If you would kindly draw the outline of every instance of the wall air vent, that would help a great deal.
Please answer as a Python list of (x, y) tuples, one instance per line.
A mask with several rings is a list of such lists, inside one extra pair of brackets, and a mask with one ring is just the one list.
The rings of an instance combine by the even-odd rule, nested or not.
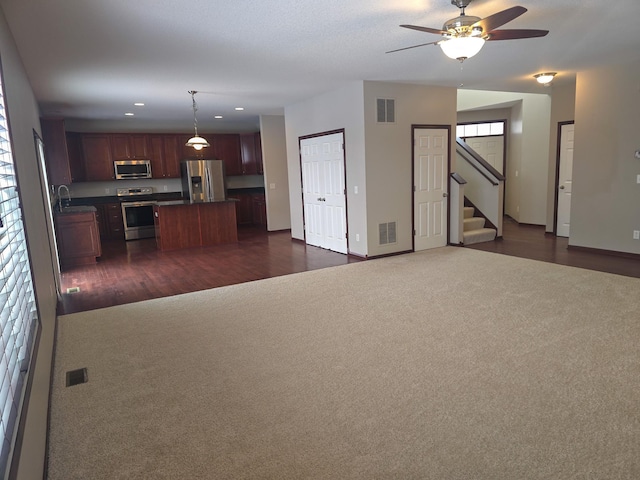
[(396, 222), (389, 222), (387, 223), (383, 223), (379, 224), (379, 244), (382, 245), (396, 243), (397, 239), (396, 236)]
[(395, 99), (380, 99), (380, 97), (377, 101), (377, 123), (395, 123)]

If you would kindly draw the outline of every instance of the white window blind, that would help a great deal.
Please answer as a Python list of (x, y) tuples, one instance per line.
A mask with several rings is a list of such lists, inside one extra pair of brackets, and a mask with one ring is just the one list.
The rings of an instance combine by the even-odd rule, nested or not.
[(33, 341), (37, 322), (37, 313), (31, 271), (23, 225), (13, 158), (9, 138), (8, 124), (6, 118), (3, 86), (0, 84), (0, 304), (2, 308), (0, 315), (0, 438), (2, 442), (0, 458), (0, 477), (6, 472), (12, 445), (14, 441), (26, 374), (31, 357)]

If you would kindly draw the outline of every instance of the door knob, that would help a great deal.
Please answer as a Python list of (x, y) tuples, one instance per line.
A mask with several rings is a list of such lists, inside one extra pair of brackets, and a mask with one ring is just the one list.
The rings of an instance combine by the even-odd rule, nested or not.
[(565, 187), (566, 186), (562, 185), (558, 188), (563, 189), (565, 189)]
[(448, 193), (444, 192), (443, 195), (444, 198), (447, 198), (448, 197)]

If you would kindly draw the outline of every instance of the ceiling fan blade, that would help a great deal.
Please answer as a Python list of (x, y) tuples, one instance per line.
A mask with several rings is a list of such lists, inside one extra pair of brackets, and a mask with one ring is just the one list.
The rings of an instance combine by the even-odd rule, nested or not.
[(418, 26), (410, 25), (400, 25), (401, 27), (411, 29), (428, 33), (438, 34), (442, 34), (446, 33), (445, 31), (438, 29), (431, 28), (427, 27)]
[(472, 28), (478, 26), (482, 27), (484, 34), (489, 33), (493, 30), (513, 20), (526, 12), (526, 8), (519, 6), (515, 6), (484, 18), (472, 25)]
[(402, 48), (385, 52), (386, 53), (392, 53), (404, 50), (420, 47), (428, 45), (434, 45), (440, 43), (440, 41), (434, 41), (436, 42), (431, 42)]
[(546, 36), (549, 32), (548, 30), (517, 29), (513, 29), (511, 30), (494, 30), (490, 32), (489, 36), (488, 41), (503, 40), (518, 39), (522, 39), (540, 37)]

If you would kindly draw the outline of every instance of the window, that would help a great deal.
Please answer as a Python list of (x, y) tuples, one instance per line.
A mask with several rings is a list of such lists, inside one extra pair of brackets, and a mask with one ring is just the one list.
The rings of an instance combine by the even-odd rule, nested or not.
[(456, 136), (462, 138), (485, 136), (494, 136), (503, 135), (505, 123), (503, 120), (499, 122), (488, 122), (464, 124), (457, 125), (456, 132)]
[(24, 394), (23, 386), (30, 360), (37, 322), (37, 313), (30, 265), (23, 225), (14, 164), (5, 112), (3, 87), (0, 83), (0, 303), (2, 307), (0, 314), (0, 437), (2, 443), (0, 458), (0, 476), (5, 474), (9, 460), (9, 454), (14, 441), (21, 400)]

